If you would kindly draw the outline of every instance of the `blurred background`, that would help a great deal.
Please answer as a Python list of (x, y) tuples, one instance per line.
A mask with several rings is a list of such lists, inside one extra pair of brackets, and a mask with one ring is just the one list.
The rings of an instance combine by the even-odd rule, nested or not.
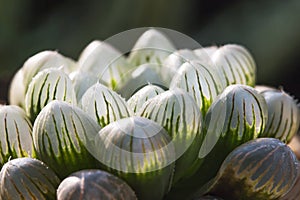
[(193, 38), (203, 46), (218, 45), (229, 43), (237, 43), (246, 46), (255, 58), (257, 66), (258, 83), (277, 87), (280, 86), (300, 100), (300, 79), (299, 75), (300, 43), (300, 0), (267, 0), (263, 1), (253, 0), (157, 0), (112, 0), (108, 1), (100, 0), (27, 0), (23, 1), (17, 0), (0, 0), (0, 98), (2, 102), (7, 102), (7, 93), (10, 81), (14, 73), (22, 66), (26, 59), (40, 51), (48, 49), (57, 51), (76, 60), (85, 46), (94, 39), (103, 40), (120, 32), (133, 28), (149, 26), (169, 28), (183, 33)]

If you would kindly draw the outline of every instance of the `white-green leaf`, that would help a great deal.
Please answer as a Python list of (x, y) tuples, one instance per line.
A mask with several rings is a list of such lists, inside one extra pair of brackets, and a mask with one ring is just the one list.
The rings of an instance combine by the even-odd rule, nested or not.
[(198, 156), (199, 149), (201, 145), (201, 140), (202, 134), (201, 130), (202, 126), (202, 115), (197, 105), (191, 96), (186, 92), (178, 88), (174, 88), (173, 90), (169, 90), (158, 95), (157, 96), (146, 101), (142, 108), (139, 110), (138, 115), (145, 117), (154, 121), (158, 123), (167, 130), (169, 134), (172, 138), (172, 142), (174, 142), (176, 153), (176, 164), (174, 178), (175, 183), (187, 174)]
[(34, 76), (39, 72), (45, 69), (50, 68), (62, 68), (64, 72), (68, 74), (75, 70), (76, 70), (77, 66), (75, 62), (71, 59), (66, 57), (55, 51), (51, 51), (47, 50), (49, 51), (43, 51), (38, 53), (27, 59), (23, 66), (22, 65), (23, 73), (23, 81), (25, 89), (25, 93), (26, 92), (31, 81)]
[(25, 88), (23, 80), (24, 79), (23, 70), (21, 67), (14, 75), (14, 76), (10, 83), (8, 98), (11, 105), (15, 105), (25, 108)]
[(23, 109), (17, 106), (13, 105), (6, 105), (0, 107), (0, 167), (11, 158), (28, 157), (35, 157), (35, 152), (33, 143), (32, 130), (32, 125), (30, 121), (27, 117)]
[(131, 97), (127, 102), (129, 107), (135, 112), (138, 112), (139, 110), (143, 105), (146, 101), (158, 95), (164, 91), (162, 88), (156, 85), (149, 84), (143, 87), (135, 93)]
[(213, 54), (212, 59), (217, 69), (224, 81), (227, 86), (234, 84), (243, 84), (251, 86), (254, 86), (256, 81), (256, 65), (252, 56), (246, 48), (240, 45), (233, 44), (229, 44), (221, 47), (215, 52)]
[(76, 95), (77, 102), (78, 102), (82, 99), (81, 98), (83, 95), (87, 90), (89, 88), (93, 85), (99, 81), (99, 80), (96, 75), (92, 74), (93, 73), (84, 72), (80, 70), (77, 70), (69, 75), (69, 76), (72, 81)]
[(64, 101), (54, 100), (41, 110), (34, 123), (33, 128), (33, 134), (34, 144), (39, 158), (55, 171), (59, 176), (60, 178), (64, 178), (71, 173), (81, 169), (98, 167), (98, 163), (91, 154), (92, 150), (93, 150), (94, 138), (101, 128), (97, 123), (84, 112), (77, 107)]
[(111, 123), (102, 129), (100, 131), (95, 140), (96, 146), (95, 151), (98, 159), (105, 165), (105, 169), (116, 174), (129, 184), (137, 194), (138, 199), (151, 200), (158, 199), (162, 199), (169, 190), (171, 185), (172, 177), (174, 170), (174, 165), (175, 155), (174, 145), (171, 141), (171, 139), (166, 130), (157, 123), (151, 120), (141, 117), (134, 116), (134, 117), (121, 119)]
[(219, 96), (218, 96), (209, 109), (204, 120), (203, 130), (204, 138), (199, 153), (199, 161), (201, 165), (190, 181), (198, 181), (198, 184), (201, 186), (216, 176), (217, 172), (228, 154), (241, 144), (256, 138), (264, 131), (267, 120), (267, 107), (266, 102), (262, 95), (258, 94), (255, 89), (249, 86), (238, 84), (228, 86)]
[(50, 68), (42, 71), (37, 74), (32, 80), (28, 88), (25, 99), (25, 106), (27, 114), (31, 120), (34, 120), (43, 107), (44, 107), (50, 102), (54, 100), (60, 100), (65, 101), (76, 105), (77, 103), (74, 88), (70, 79), (67, 74), (60, 69), (54, 68)]
[(160, 77), (160, 66), (159, 66), (155, 64), (147, 63), (137, 67), (134, 71), (131, 72), (126, 75), (126, 82), (125, 82), (117, 87), (116, 91), (124, 97), (125, 99), (129, 99), (136, 91), (148, 84), (152, 84), (161, 85), (167, 87), (163, 82)]
[(138, 39), (131, 51), (128, 59), (131, 64), (135, 66), (138, 66), (143, 64), (146, 63), (161, 64), (166, 57), (170, 54), (175, 51), (175, 48), (171, 41), (161, 32), (155, 29), (150, 29), (146, 31), (138, 38)]
[(82, 52), (79, 58), (78, 63), (79, 69), (83, 72), (92, 74), (100, 79), (100, 81), (111, 89), (116, 89), (117, 85), (123, 82), (124, 74), (131, 70), (131, 68), (124, 56), (116, 49), (108, 43), (95, 40), (88, 45)]
[[(222, 103), (226, 103), (226, 116), (223, 129), (220, 137), (225, 137), (229, 132), (233, 131), (232, 136), (233, 137), (231, 142), (238, 141), (248, 140), (256, 138), (264, 131), (268, 117), (267, 112), (267, 105), (265, 100), (262, 95), (258, 94), (254, 88), (244, 85), (237, 84), (228, 86), (218, 98), (214, 104)], [(205, 124), (210, 126), (214, 124), (220, 123), (217, 121), (213, 121), (207, 120)], [(219, 111), (215, 109), (215, 105), (209, 110), (211, 116), (215, 114), (213, 113)]]
[(300, 113), (299, 108), (295, 100), (288, 94), (282, 90), (277, 90), (270, 88), (272, 89), (266, 89), (261, 92), (265, 99), (267, 104), (268, 110), (268, 121), (266, 127), (264, 131), (261, 135), (261, 137), (273, 137), (281, 140), (284, 142), (288, 143), (297, 132), (299, 128), (300, 120)]
[(216, 99), (217, 95), (221, 93), (225, 87), (218, 74), (211, 66), (206, 66), (197, 61), (189, 61), (191, 62), (186, 62), (178, 69), (176, 74), (171, 81), (170, 88), (175, 88), (177, 87), (182, 89), (189, 93), (193, 97), (202, 113), (204, 115), (214, 100)]
[(5, 200), (35, 199), (42, 200), (56, 199), (56, 190), (60, 182), (60, 180), (54, 172), (49, 167), (39, 160), (31, 158), (18, 158), (11, 160), (4, 165), (0, 173), (0, 199)]
[[(222, 145), (226, 146), (227, 150), (231, 150), (237, 146), (243, 143), (256, 138), (264, 131), (268, 118), (266, 102), (262, 95), (258, 94), (254, 88), (244, 85), (236, 84), (227, 87), (217, 99), (213, 103), (208, 111), (204, 121), (205, 139), (199, 154), (201, 158), (205, 157), (214, 148), (219, 148), (218, 145)], [(225, 148), (223, 152), (226, 152)]]
[(176, 51), (171, 54), (163, 61), (162, 66), (161, 72), (161, 76), (163, 80), (166, 85), (169, 85), (172, 79), (177, 72), (177, 71), (183, 63), (194, 60), (198, 60), (199, 59), (198, 57), (192, 50), (188, 49), (181, 49)]
[(103, 127), (112, 122), (123, 118), (132, 116), (132, 112), (129, 108), (127, 102), (119, 94), (108, 88), (102, 84), (96, 83), (87, 90), (82, 97), (80, 104), (81, 108)]

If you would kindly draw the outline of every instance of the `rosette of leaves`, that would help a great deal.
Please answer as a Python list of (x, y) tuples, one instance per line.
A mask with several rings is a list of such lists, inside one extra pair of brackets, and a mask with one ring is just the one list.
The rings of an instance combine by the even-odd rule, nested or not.
[(131, 51), (129, 55), (128, 60), (133, 66), (138, 66), (147, 63), (158, 64), (162, 64), (164, 59), (170, 54), (175, 51), (175, 48), (171, 41), (169, 40), (165, 34), (156, 29), (153, 29), (153, 28), (146, 31), (139, 37)]
[(68, 74), (76, 70), (77, 66), (75, 62), (71, 59), (62, 55), (59, 53), (55, 51), (46, 50), (38, 53), (34, 55), (26, 60), (22, 67), (23, 73), (23, 81), (25, 89), (25, 93), (26, 95), (27, 89), (33, 77), (39, 72), (45, 69), (50, 68), (62, 68), (64, 72)]
[(266, 101), (268, 109), (268, 119), (265, 130), (260, 136), (263, 137), (273, 137), (281, 140), (284, 142), (288, 143), (297, 132), (299, 128), (300, 120), (300, 113), (299, 108), (295, 99), (288, 94), (282, 90), (269, 89), (265, 89), (260, 92), (264, 97)]
[(164, 92), (146, 101), (142, 108), (139, 110), (138, 115), (155, 121), (167, 130), (175, 146), (176, 154), (175, 170), (173, 184), (177, 183), (182, 178), (188, 175), (190, 171), (195, 170), (193, 164), (197, 159), (201, 142), (202, 134), (201, 130), (202, 126), (202, 115), (198, 107), (192, 97), (187, 93), (181, 89), (175, 88), (175, 89)]
[(156, 64), (151, 63), (147, 63), (139, 66), (134, 70), (126, 75), (126, 80), (123, 84), (119, 84), (117, 88), (116, 89), (117, 92), (122, 95), (125, 99), (129, 99), (136, 91), (147, 84), (153, 84), (160, 85), (166, 87), (168, 86), (164, 84), (160, 76), (160, 66)]
[(96, 83), (86, 91), (84, 95), (82, 96), (80, 104), (81, 108), (103, 127), (112, 122), (122, 118), (131, 117), (132, 113), (131, 109), (129, 109), (127, 102), (117, 93), (100, 83)]
[(222, 82), (218, 74), (211, 68), (204, 65), (199, 62), (195, 61), (189, 61), (191, 62), (186, 62), (178, 69), (176, 74), (173, 78), (170, 84), (170, 88), (181, 88), (187, 92), (193, 97), (197, 104), (203, 115), (204, 116), (212, 103), (216, 98), (218, 94), (222, 92), (226, 85), (222, 85)]
[(161, 74), (162, 79), (166, 85), (169, 85), (172, 79), (177, 72), (177, 71), (183, 63), (194, 60), (198, 60), (200, 58), (192, 51), (194, 50), (186, 49), (181, 49), (176, 51), (171, 54), (163, 61), (161, 70)]
[(254, 60), (252, 56), (248, 50), (244, 47), (240, 45), (234, 44), (228, 44), (218, 48), (218, 50), (214, 52), (212, 56), (212, 60), (217, 70), (222, 78), (222, 80), (226, 86), (233, 84), (243, 84), (251, 86), (254, 86), (256, 81), (256, 65)]
[(83, 111), (75, 106), (63, 101), (54, 100), (42, 109), (40, 113), (37, 117), (34, 123), (33, 130), (34, 145), (35, 145), (38, 157), (56, 172), (60, 178), (64, 178), (71, 173), (82, 169), (99, 167), (98, 162), (90, 152), (93, 148), (93, 140), (95, 136), (101, 128), (98, 124)]
[(156, 85), (150, 84), (148, 84), (140, 89), (130, 97), (127, 102), (129, 107), (136, 113), (143, 105), (146, 101), (164, 92), (165, 90), (160, 87)]
[(88, 89), (99, 81), (99, 78), (95, 75), (91, 73), (87, 72), (82, 72), (81, 70), (77, 70), (69, 75), (69, 76), (72, 81), (74, 89), (76, 96), (77, 102), (81, 102), (80, 101), (83, 95)]
[(9, 161), (5, 164), (1, 170), (0, 175), (0, 198), (4, 200), (31, 199), (37, 199), (41, 200), (56, 199), (56, 189), (61, 181), (54, 172), (49, 167), (39, 160), (31, 158), (18, 158)]
[(108, 171), (118, 176), (127, 182), (133, 188), (139, 200), (145, 200), (162, 199), (169, 190), (171, 185), (174, 168), (175, 154), (174, 145), (170, 137), (165, 129), (155, 122), (151, 120), (142, 117), (134, 116), (135, 117), (126, 118), (113, 122), (109, 124), (101, 130), (95, 139), (96, 146), (95, 150), (95, 154)]
[(69, 76), (60, 69), (54, 68), (50, 68), (44, 70), (40, 72), (34, 77), (29, 85), (26, 95), (25, 100), (25, 104), (26, 112), (32, 121), (34, 121), (37, 115), (38, 115), (42, 108), (46, 106), (50, 102), (54, 100), (60, 100), (65, 101), (76, 105), (77, 103), (74, 88), (70, 79)]
[(26, 114), (23, 109), (17, 106), (13, 105), (6, 105), (4, 106), (0, 106), (0, 168), (9, 160), (13, 158), (26, 157), (35, 157), (35, 151), (33, 143), (32, 129), (32, 125)]
[(73, 173), (63, 180), (60, 184), (57, 190), (57, 200), (68, 200), (72, 199), (73, 200), (90, 199), (113, 200), (138, 200), (134, 192), (126, 182), (115, 176), (105, 171), (93, 169), (89, 170), (83, 170)]
[(298, 161), (294, 154), (288, 146), (279, 140), (274, 138), (260, 138), (246, 143), (238, 147), (227, 156), (220, 169), (216, 178), (203, 188), (200, 190), (206, 190), (206, 193), (217, 195), (225, 199), (246, 199), (253, 200), (278, 199), (286, 194), (293, 186), (297, 178), (298, 168)]
[(110, 88), (114, 90), (118, 85), (124, 81), (124, 74), (131, 70), (131, 68), (124, 56), (123, 57), (122, 53), (106, 42), (95, 40), (90, 43), (82, 52), (79, 58), (78, 62), (78, 66), (80, 71), (92, 74), (99, 78), (103, 84)]
[(209, 109), (205, 118), (204, 121), (203, 131), (204, 137), (199, 153), (199, 163), (201, 163), (199, 168), (195, 175), (185, 185), (199, 186), (204, 184), (215, 176), (226, 156), (238, 146), (246, 142), (257, 138), (264, 131), (267, 121), (267, 117), (268, 115), (266, 102), (262, 95), (258, 94), (255, 89), (249, 86), (236, 84), (227, 87), (213, 103)]

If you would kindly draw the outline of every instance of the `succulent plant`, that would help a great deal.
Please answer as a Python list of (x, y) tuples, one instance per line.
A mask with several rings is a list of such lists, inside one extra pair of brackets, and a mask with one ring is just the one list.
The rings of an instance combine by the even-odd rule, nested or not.
[(33, 77), (39, 72), (45, 69), (50, 68), (61, 68), (68, 74), (75, 70), (76, 70), (77, 66), (75, 62), (71, 59), (62, 55), (55, 51), (51, 51), (47, 50), (38, 53), (27, 59), (22, 67), (23, 73), (23, 82), (25, 89), (25, 95), (27, 91), (27, 89)]
[(25, 98), (25, 104), (26, 112), (30, 119), (34, 121), (37, 115), (38, 115), (42, 108), (46, 106), (50, 102), (54, 100), (60, 100), (68, 102), (75, 105), (77, 104), (74, 88), (70, 79), (69, 76), (60, 69), (54, 68), (50, 68), (41, 71), (33, 78), (29, 85)]
[(55, 100), (44, 107), (36, 119), (33, 126), (33, 132), (34, 144), (36, 148), (38, 157), (56, 172), (60, 178), (64, 178), (71, 173), (82, 169), (99, 167), (98, 161), (92, 156), (90, 152), (93, 148), (94, 141), (93, 140), (95, 136), (101, 128), (97, 123), (84, 112), (81, 109), (66, 102)]
[[(256, 64), (250, 52), (242, 45), (228, 44), (220, 47), (212, 46), (202, 48), (196, 41), (178, 32), (160, 28), (138, 28), (118, 34), (104, 41), (95, 40), (88, 44), (82, 52), (77, 62), (55, 51), (42, 51), (28, 58), (13, 78), (9, 90), (9, 101), (12, 106), (0, 105), (0, 168), (0, 199), (55, 199), (58, 194), (58, 200), (71, 199), (130, 199), (139, 200), (226, 199), (299, 199), (298, 182), (294, 185), (296, 178), (299, 178), (299, 163), (294, 156), (300, 155), (300, 134), (296, 134), (300, 125), (300, 113), (297, 101), (283, 91), (267, 86), (255, 86), (256, 78)], [(132, 37), (136, 36), (144, 30), (132, 48)], [(59, 178), (64, 179), (58, 189)]]
[(181, 65), (186, 62), (194, 60), (198, 60), (199, 58), (192, 50), (188, 49), (181, 49), (176, 51), (171, 54), (163, 61), (160, 76), (161, 74), (162, 79), (166, 85), (169, 85), (172, 79), (177, 72)]
[(119, 94), (108, 88), (102, 84), (96, 83), (87, 90), (81, 99), (80, 105), (83, 110), (88, 114), (96, 121), (97, 121), (99, 125), (103, 127), (112, 122), (122, 118), (130, 117), (133, 114), (127, 103)]
[(13, 105), (7, 105), (3, 106), (0, 106), (0, 168), (10, 159), (14, 158), (25, 157), (35, 157), (36, 155), (33, 143), (32, 129), (32, 125), (30, 121), (27, 117), (23, 109), (17, 106)]
[(110, 200), (138, 200), (134, 192), (126, 182), (115, 176), (105, 171), (93, 169), (89, 170), (83, 170), (73, 173), (63, 180), (60, 184), (57, 190), (57, 200), (80, 200), (85, 199), (89, 200), (93, 199)]
[(264, 89), (261, 93), (264, 97), (266, 101), (268, 109), (268, 119), (265, 130), (260, 136), (263, 137), (272, 137), (277, 138), (287, 143), (291, 140), (291, 139), (297, 132), (299, 128), (300, 122), (300, 113), (299, 108), (296, 102), (292, 97), (282, 90), (268, 89)]
[(170, 189), (174, 168), (175, 154), (174, 145), (166, 130), (154, 121), (141, 117), (133, 116), (135, 117), (126, 118), (113, 122), (101, 129), (95, 140), (95, 154), (97, 159), (106, 166), (105, 168), (110, 172), (115, 174), (127, 182), (133, 189), (136, 192), (138, 199), (143, 200), (162, 199), (169, 190)]
[(256, 65), (252, 56), (247, 49), (240, 45), (232, 44), (228, 44), (218, 48), (218, 50), (214, 52), (212, 56), (212, 60), (221, 76), (224, 83), (228, 86), (232, 84), (243, 84), (248, 85), (254, 87), (256, 80)]
[(124, 56), (119, 51), (109, 44), (101, 41), (95, 40), (90, 43), (82, 52), (78, 61), (79, 71), (92, 74), (101, 80), (101, 82), (110, 88), (114, 90), (119, 83), (123, 82), (124, 74), (131, 70), (131, 68)]
[(41, 200), (56, 199), (56, 189), (61, 181), (52, 170), (42, 162), (39, 160), (31, 158), (18, 158), (9, 161), (5, 164), (1, 170), (0, 175), (0, 199), (6, 200), (29, 199), (36, 199)]
[(129, 107), (135, 112), (135, 113), (139, 111), (139, 110), (143, 105), (146, 101), (164, 92), (164, 90), (160, 87), (156, 85), (150, 84), (148, 84), (140, 89), (130, 97), (127, 102)]
[(158, 64), (162, 64), (163, 60), (170, 54), (174, 51), (175, 51), (175, 47), (174, 46), (171, 42), (163, 33), (158, 30), (152, 28), (146, 31), (139, 37), (131, 51), (128, 59), (129, 61), (132, 65), (137, 66), (147, 63)]
[(191, 61), (185, 63), (178, 69), (176, 74), (173, 78), (170, 84), (170, 88), (181, 88), (187, 92), (193, 97), (197, 104), (203, 115), (204, 116), (212, 103), (216, 98), (218, 94), (222, 92), (225, 87), (222, 83), (218, 74), (211, 68), (204, 65), (199, 62), (195, 61)]
[(219, 196), (226, 199), (245, 199), (254, 200), (277, 199), (285, 195), (292, 187), (297, 179), (298, 171), (298, 161), (294, 154), (288, 146), (279, 140), (274, 138), (260, 138), (246, 143), (238, 147), (227, 156), (220, 169), (216, 178), (204, 187), (207, 193)]
[(160, 94), (146, 102), (137, 114), (141, 116), (155, 121), (167, 130), (175, 146), (176, 154), (175, 171), (173, 183), (174, 184), (182, 178), (189, 174), (195, 160), (197, 160), (199, 149), (201, 145), (202, 131), (201, 133), (202, 123), (202, 116), (200, 110), (191, 96), (181, 89), (176, 88), (173, 90), (169, 90)]
[(122, 95), (125, 99), (129, 99), (137, 90), (144, 86), (148, 84), (152, 84), (161, 85), (167, 87), (167, 85), (164, 85), (163, 81), (161, 80), (159, 71), (161, 67), (158, 65), (150, 63), (146, 63), (139, 66), (133, 71), (132, 72), (127, 74), (125, 80), (128, 80), (123, 83), (124, 84), (119, 84), (119, 85), (116, 89), (117, 92)]
[(81, 102), (80, 101), (83, 95), (88, 89), (99, 81), (99, 77), (98, 79), (97, 76), (91, 73), (85, 72), (80, 71), (82, 70), (77, 70), (69, 75), (69, 76), (72, 81), (74, 89), (76, 96), (77, 102)]

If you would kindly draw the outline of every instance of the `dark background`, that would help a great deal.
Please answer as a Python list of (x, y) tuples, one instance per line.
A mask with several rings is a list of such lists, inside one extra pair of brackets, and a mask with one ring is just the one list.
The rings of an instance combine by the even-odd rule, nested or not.
[(254, 56), (257, 66), (258, 84), (264, 84), (277, 87), (282, 86), (286, 91), (300, 99), (299, 63), (300, 35), (300, 0), (267, 0), (263, 1), (237, 0), (141, 0), (89, 0), (0, 0), (0, 100), (6, 101), (9, 83), (16, 70), (21, 67), (26, 59), (40, 51), (48, 49), (55, 50), (76, 60), (84, 47), (91, 41), (95, 39), (104, 40), (113, 35), (128, 29), (150, 26), (163, 27), (179, 31), (193, 38), (203, 46), (212, 45), (220, 45), (228, 43), (237, 43), (246, 46)]

